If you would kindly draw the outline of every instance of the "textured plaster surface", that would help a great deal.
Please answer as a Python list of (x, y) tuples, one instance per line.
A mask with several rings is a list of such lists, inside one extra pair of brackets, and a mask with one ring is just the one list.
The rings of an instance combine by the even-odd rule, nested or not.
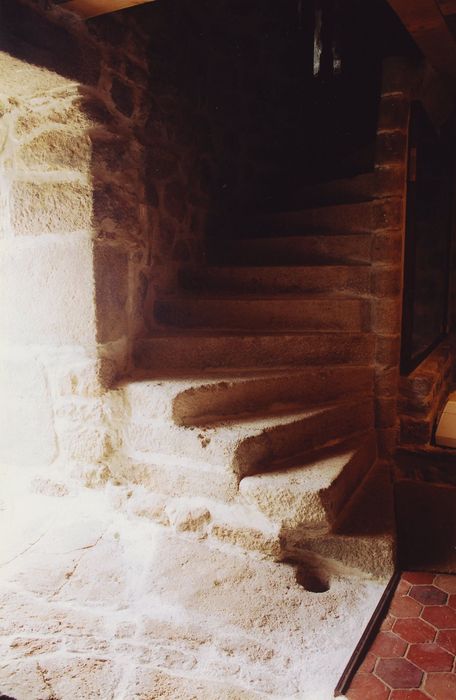
[(380, 584), (352, 578), (332, 577), (328, 592), (310, 593), (297, 583), (295, 566), (272, 562), (223, 543), (208, 542), (199, 532), (178, 532), (132, 514), (129, 493), (123, 486), (93, 491), (61, 480), (58, 475), (2, 469), (0, 480), (0, 524), (2, 535), (0, 546), (0, 692), (20, 700), (72, 700), (98, 698), (105, 700), (207, 699), (300, 698), (304, 700), (327, 700), (381, 594)]

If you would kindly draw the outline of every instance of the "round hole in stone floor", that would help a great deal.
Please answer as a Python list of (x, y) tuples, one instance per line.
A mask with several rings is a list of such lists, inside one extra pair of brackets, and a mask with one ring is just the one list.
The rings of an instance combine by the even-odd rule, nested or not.
[(324, 593), (330, 589), (330, 583), (328, 579), (324, 574), (314, 571), (315, 570), (310, 571), (300, 567), (298, 567), (296, 571), (296, 582), (303, 587), (306, 591), (314, 593)]

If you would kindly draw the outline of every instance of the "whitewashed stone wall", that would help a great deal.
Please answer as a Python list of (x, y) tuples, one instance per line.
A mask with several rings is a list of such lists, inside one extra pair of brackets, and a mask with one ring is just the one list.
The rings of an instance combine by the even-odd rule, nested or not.
[(60, 464), (66, 468), (101, 473), (112, 450), (106, 395), (115, 377), (129, 368), (131, 339), (142, 330), (142, 303), (148, 271), (147, 210), (144, 197), (141, 131), (147, 112), (145, 93), (147, 86), (146, 40), (128, 19), (107, 20), (118, 30), (116, 50), (102, 33), (107, 21), (87, 25), (58, 8), (46, 11), (26, 0), (13, 9), (3, 6), (0, 69), (0, 333), (0, 462), (22, 466)]

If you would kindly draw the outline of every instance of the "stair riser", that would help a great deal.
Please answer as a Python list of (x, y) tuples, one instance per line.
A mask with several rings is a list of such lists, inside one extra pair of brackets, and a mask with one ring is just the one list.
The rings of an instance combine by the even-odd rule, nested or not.
[(238, 489), (238, 480), (234, 474), (222, 473), (212, 470), (205, 470), (182, 466), (176, 457), (176, 463), (171, 465), (164, 464), (157, 454), (157, 458), (149, 461), (125, 457), (111, 470), (114, 478), (122, 483), (136, 484), (154, 493), (168, 497), (197, 495), (201, 498), (215, 499), (227, 502), (236, 497)]
[(292, 301), (288, 300), (225, 300), (170, 299), (156, 301), (154, 311), (155, 319), (160, 324), (184, 328), (211, 328), (248, 330), (252, 329), (281, 330), (366, 331), (369, 326), (369, 302), (362, 300), (340, 300), (336, 299), (322, 300), (317, 299)]
[(307, 365), (370, 364), (373, 351), (373, 339), (369, 335), (321, 333), (323, 334), (255, 336), (225, 336), (203, 337), (195, 336), (178, 338), (174, 337), (157, 337), (139, 341), (135, 349), (135, 362), (137, 367), (166, 371), (175, 370), (190, 370), (249, 368), (292, 367)]
[(336, 180), (313, 186), (304, 187), (294, 195), (290, 202), (290, 206), (330, 206), (336, 204), (357, 203), (376, 198), (382, 198), (397, 195), (403, 187), (403, 169), (396, 167), (379, 168), (374, 172), (347, 179)]
[(357, 574), (362, 573), (370, 577), (387, 582), (394, 572), (396, 562), (394, 537), (389, 534), (380, 534), (368, 537), (362, 535), (352, 536), (346, 536), (334, 534), (328, 534), (315, 538), (306, 538), (306, 534), (282, 532), (281, 539), (282, 556), (306, 563), (314, 562), (317, 566), (324, 566), (329, 573), (337, 574)]
[(291, 411), (341, 399), (352, 393), (364, 393), (368, 394), (372, 392), (372, 370), (365, 367), (303, 370), (300, 374), (238, 382), (223, 382), (213, 385), (205, 385), (184, 391), (175, 397), (173, 405), (173, 420), (180, 425), (201, 426), (250, 414), (272, 414), (285, 411), (288, 407)]
[(246, 439), (237, 447), (233, 464), (236, 473), (242, 478), (249, 475), (266, 471), (270, 469), (276, 470), (280, 469), (280, 461), (318, 448), (333, 440), (349, 436), (354, 433), (366, 431), (371, 427), (373, 419), (372, 399), (360, 401), (357, 405), (346, 405), (338, 406), (308, 418), (300, 423), (284, 426), (279, 426), (260, 436)]
[(276, 294), (323, 293), (335, 294), (339, 292), (345, 293), (368, 294), (370, 290), (370, 270), (366, 267), (357, 266), (345, 268), (320, 267), (310, 268), (273, 268), (223, 268), (189, 269), (181, 271), (180, 282), (183, 289), (193, 292), (214, 292), (224, 294), (259, 294), (272, 295)]
[(371, 261), (371, 237), (359, 235), (334, 236), (304, 236), (291, 239), (286, 238), (256, 239), (218, 242), (209, 244), (208, 257), (213, 263), (236, 264), (240, 266), (253, 265), (324, 265), (365, 264)]
[(367, 367), (347, 367), (325, 368), (316, 367), (279, 375), (211, 381), (200, 379), (190, 380), (138, 380), (127, 383), (115, 392), (122, 395), (124, 415), (128, 415), (133, 422), (152, 421), (159, 418), (166, 419), (183, 426), (206, 426), (251, 415), (278, 415), (287, 412), (293, 413), (307, 407), (342, 399), (351, 393), (371, 394), (373, 389), (373, 370)]
[(285, 236), (322, 233), (327, 234), (370, 233), (388, 228), (399, 228), (402, 224), (402, 206), (399, 199), (378, 200), (351, 204), (343, 204), (335, 206), (325, 206), (317, 208), (283, 212), (257, 217), (248, 231), (253, 235), (267, 236), (269, 234), (276, 236)]
[(326, 514), (325, 525), (329, 528), (335, 523), (342, 510), (365, 477), (377, 458), (376, 434), (372, 431), (370, 435), (365, 441), (353, 457), (347, 464), (343, 471), (325, 492), (321, 494), (321, 500)]

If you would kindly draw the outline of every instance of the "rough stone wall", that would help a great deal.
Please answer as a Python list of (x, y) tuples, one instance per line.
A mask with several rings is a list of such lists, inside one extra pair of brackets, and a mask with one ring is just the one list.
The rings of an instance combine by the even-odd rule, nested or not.
[(379, 452), (384, 455), (391, 454), (395, 449), (398, 429), (397, 408), (401, 331), (403, 255), (405, 234), (405, 214), (409, 115), (410, 109), (412, 68), (405, 59), (388, 59), (384, 64), (382, 95), (380, 103), (376, 161), (378, 190), (383, 193), (384, 205), (390, 204), (393, 213), (386, 225), (374, 235), (372, 247), (372, 275), (371, 279), (372, 307), (372, 330), (375, 336), (375, 404), (376, 422), (379, 438)]
[(148, 265), (147, 212), (143, 190), (143, 151), (140, 137), (148, 107), (144, 92), (148, 83), (145, 38), (127, 17), (121, 15), (86, 24), (57, 7), (47, 11), (33, 2), (1, 3), (0, 69), (2, 76), (0, 99), (0, 281), (2, 311), (0, 315), (1, 357), (1, 461), (16, 464), (102, 465), (112, 449), (104, 391), (128, 365), (130, 341), (142, 328), (141, 303)]
[(448, 105), (447, 87), (435, 73), (425, 64), (420, 65), (405, 59), (391, 59), (385, 62), (376, 157), (379, 191), (384, 184), (384, 195), (401, 203), (402, 211), (395, 222), (375, 237), (373, 245), (372, 276), (373, 315), (373, 331), (376, 337), (376, 424), (379, 434), (380, 450), (386, 455), (393, 453), (398, 444), (423, 445), (431, 441), (435, 418), (451, 386), (454, 353), (450, 341), (444, 342), (409, 376), (400, 377), (400, 360), (404, 253), (406, 225), (408, 134), (411, 100), (420, 100), (433, 122), (437, 125), (445, 122), (452, 107)]
[(399, 411), (401, 428), (400, 437), (401, 444), (418, 445), (426, 445), (430, 443), (433, 436), (433, 430), (438, 413), (450, 391), (452, 383), (452, 374), (454, 363), (454, 355), (449, 342), (443, 342), (410, 374), (400, 379)]

